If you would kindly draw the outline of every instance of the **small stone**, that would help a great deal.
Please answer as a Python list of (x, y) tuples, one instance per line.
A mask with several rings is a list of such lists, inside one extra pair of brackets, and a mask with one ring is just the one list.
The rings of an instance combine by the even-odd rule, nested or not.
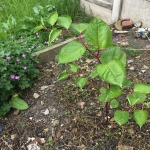
[(44, 115), (48, 115), (49, 114), (49, 110), (47, 108), (44, 112), (43, 110), (42, 112)]
[(150, 45), (146, 45), (145, 47), (146, 49), (150, 49)]
[(49, 87), (49, 85), (45, 85), (47, 86), (42, 86), (41, 89), (42, 91)]
[(145, 65), (141, 68), (148, 70), (149, 68), (149, 67)]
[(36, 143), (27, 145), (27, 149), (30, 150), (40, 150), (40, 148), (37, 144), (37, 141)]
[(37, 97), (38, 99), (40, 95), (36, 93), (34, 93), (33, 97), (37, 99)]
[(13, 134), (12, 136), (11, 134), (11, 139), (14, 140), (16, 138), (17, 134)]
[(41, 101), (41, 105), (44, 105), (44, 103), (45, 102)]
[(12, 113), (16, 116), (19, 114), (19, 110), (16, 110)]
[(142, 73), (145, 73), (147, 71), (145, 70), (141, 70)]
[(131, 59), (126, 61), (128, 62), (126, 63), (132, 63), (134, 61)]
[(43, 138), (40, 139), (41, 143), (45, 143), (45, 139)]
[(128, 69), (133, 70), (134, 70), (134, 67), (131, 67)]
[(44, 131), (44, 132), (48, 132), (49, 130), (49, 128), (45, 128)]
[(59, 125), (59, 120), (54, 120), (52, 124), (53, 128), (54, 127)]
[(121, 43), (120, 41), (120, 46), (126, 47), (124, 46), (129, 46), (129, 43), (126, 41), (122, 41)]

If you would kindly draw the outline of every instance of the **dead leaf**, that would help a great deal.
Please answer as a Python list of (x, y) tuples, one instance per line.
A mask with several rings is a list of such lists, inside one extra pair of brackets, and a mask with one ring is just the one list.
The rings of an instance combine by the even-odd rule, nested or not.
[(11, 134), (11, 139), (14, 140), (16, 138), (17, 134), (13, 134), (12, 136)]
[(58, 140), (60, 138), (61, 134), (60, 132), (57, 132), (56, 137)]

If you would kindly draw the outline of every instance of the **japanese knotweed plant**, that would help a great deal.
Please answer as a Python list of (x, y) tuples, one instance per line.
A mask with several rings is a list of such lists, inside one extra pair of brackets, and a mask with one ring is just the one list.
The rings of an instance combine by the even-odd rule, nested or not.
[[(124, 110), (118, 109), (119, 103), (116, 98), (120, 96), (123, 92), (125, 88), (130, 87), (131, 90), (127, 96), (126, 100), (127, 99), (131, 108), (133, 105), (140, 104), (145, 104), (148, 108), (145, 110), (141, 109), (135, 110), (131, 113), (133, 113), (133, 117), (136, 123), (141, 127), (145, 124), (148, 117), (148, 109), (150, 106), (150, 102), (146, 102), (146, 94), (150, 93), (150, 85), (142, 83), (138, 83), (134, 84), (131, 80), (126, 79), (126, 56), (124, 52), (120, 50), (120, 48), (112, 43), (112, 34), (110, 29), (108, 25), (103, 21), (95, 17), (89, 24), (87, 28), (84, 28), (84, 25), (77, 24), (72, 27), (80, 33), (85, 31), (84, 40), (80, 38), (69, 43), (62, 48), (58, 56), (58, 64), (65, 64), (71, 62), (75, 63), (71, 64), (67, 70), (65, 70), (58, 76), (57, 81), (65, 79), (71, 74), (70, 72), (78, 72), (78, 65), (73, 61), (75, 61), (82, 57), (86, 51), (90, 52), (93, 56), (93, 57), (97, 59), (97, 63), (93, 70), (85, 77), (77, 77), (76, 83), (82, 91), (88, 80), (92, 79), (93, 83), (95, 79), (100, 79), (106, 82), (106, 87), (99, 87), (99, 93), (98, 100), (101, 102), (106, 103), (106, 110), (107, 122), (108, 120), (108, 104), (113, 108), (115, 108), (114, 117), (115, 122), (119, 125), (123, 125), (127, 123), (130, 117), (130, 113), (129, 112), (134, 109), (129, 108), (128, 112), (125, 107)], [(103, 50), (103, 52), (100, 51)]]
[[(72, 20), (70, 16), (66, 15), (58, 16), (58, 13), (56, 12), (52, 12), (54, 13), (50, 13), (50, 15), (46, 18), (41, 17), (41, 24), (34, 29), (34, 32), (36, 32), (40, 30), (45, 30), (49, 31), (49, 41), (48, 39), (49, 46), (53, 41), (54, 43), (54, 40), (58, 39), (58, 38), (61, 34), (63, 35), (72, 36), (72, 34), (71, 34), (69, 29), (72, 27), (76, 26), (76, 23), (72, 23)], [(84, 23), (81, 24), (84, 29), (86, 28), (88, 24), (87, 23), (82, 24)]]

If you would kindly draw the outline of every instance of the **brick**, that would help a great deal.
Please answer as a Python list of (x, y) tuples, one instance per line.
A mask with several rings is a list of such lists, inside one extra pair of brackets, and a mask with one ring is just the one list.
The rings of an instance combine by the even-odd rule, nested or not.
[(122, 24), (122, 29), (131, 29), (133, 25), (132, 21), (122, 21), (122, 22), (121, 26)]

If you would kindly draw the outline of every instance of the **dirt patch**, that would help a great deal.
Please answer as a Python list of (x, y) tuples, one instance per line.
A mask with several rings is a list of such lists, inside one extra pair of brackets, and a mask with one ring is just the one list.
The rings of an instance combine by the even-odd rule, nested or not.
[[(32, 144), (35, 148), (31, 150), (38, 150), (39, 147), (42, 150), (118, 150), (146, 150), (150, 149), (150, 120), (148, 119), (147, 123), (140, 129), (131, 118), (127, 125), (119, 127), (113, 120), (113, 114), (114, 110), (110, 108), (108, 113), (111, 120), (106, 124), (106, 119), (105, 104), (97, 101), (98, 91), (95, 89), (105, 84), (101, 81), (97, 81), (94, 87), (90, 80), (82, 92), (74, 83), (75, 79), (74, 78), (70, 78), (64, 81), (59, 82), (55, 82), (57, 77), (66, 67), (65, 65), (58, 66), (56, 62), (51, 61), (40, 66), (41, 74), (31, 89), (26, 90), (24, 94), (24, 99), (30, 106), (28, 110), (19, 112), (13, 109), (7, 116), (0, 118), (2, 129), (0, 140), (0, 144), (1, 150), (27, 150)], [(133, 56), (128, 55), (132, 52), (127, 50), (127, 78), (133, 80), (133, 82), (142, 82), (150, 84), (150, 51), (146, 50), (142, 50), (137, 53), (137, 51), (132, 53)], [(129, 34), (123, 38), (116, 35), (112, 38), (114, 42), (128, 41), (129, 45), (128, 47), (136, 49), (139, 48), (145, 48), (145, 46), (149, 44), (149, 41), (140, 39), (135, 39), (132, 34)], [(83, 58), (76, 62), (80, 65), (80, 70), (83, 76), (93, 68), (97, 62), (92, 58), (87, 61)], [(123, 108), (129, 109), (129, 105), (126, 99), (125, 94), (118, 99), (120, 105), (120, 109)], [(133, 107), (127, 111), (133, 112), (134, 107)], [(36, 92), (38, 98), (33, 97)], [(137, 106), (141, 108), (145, 106)], [(150, 101), (150, 96), (147, 97)]]

